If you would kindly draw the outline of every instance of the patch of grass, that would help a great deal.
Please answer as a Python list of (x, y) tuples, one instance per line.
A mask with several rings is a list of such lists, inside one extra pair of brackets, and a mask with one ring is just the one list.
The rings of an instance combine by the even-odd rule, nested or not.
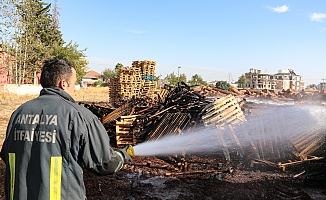
[(82, 88), (79, 90), (75, 91), (75, 93), (73, 97), (76, 100), (74, 101), (96, 102), (108, 102), (109, 98), (109, 88), (107, 87), (89, 87), (87, 88)]
[(39, 95), (19, 95), (6, 92), (2, 91), (0, 91), (0, 103), (16, 103), (20, 104), (27, 101), (32, 99), (38, 96)]

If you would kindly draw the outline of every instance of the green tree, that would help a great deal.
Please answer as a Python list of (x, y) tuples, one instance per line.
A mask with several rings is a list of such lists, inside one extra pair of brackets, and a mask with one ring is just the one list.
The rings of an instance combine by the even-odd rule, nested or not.
[(86, 61), (84, 51), (85, 53), (86, 49), (82, 50), (78, 50), (79, 45), (76, 43), (72, 43), (72, 41), (71, 40), (68, 44), (61, 46), (57, 46), (53, 51), (51, 55), (53, 57), (57, 56), (61, 56), (66, 58), (72, 63), (76, 70), (77, 82), (81, 81), (83, 76), (85, 75), (88, 68), (88, 62)]
[(35, 71), (39, 71), (42, 65), (42, 63), (45, 59), (49, 58), (52, 52), (55, 48), (64, 44), (60, 30), (54, 28), (52, 18), (52, 14), (50, 14), (50, 9), (51, 5), (38, 0), (25, 0), (20, 2), (17, 6), (17, 13), (21, 16), (20, 20), (23, 28), (20, 37), (17, 37), (17, 41), (19, 48), (20, 60), (20, 75), (19, 82), (23, 83), (32, 79)]
[(7, 44), (10, 48), (9, 53), (15, 57), (15, 63), (13, 69), (9, 69), (12, 73), (15, 83), (27, 83), (32, 81), (35, 71), (40, 71), (43, 61), (49, 57), (59, 55), (67, 57), (67, 59), (73, 63), (76, 69), (78, 80), (86, 72), (82, 70), (87, 67), (87, 63), (84, 57), (84, 50), (77, 50), (78, 45), (71, 42), (65, 45), (65, 43), (62, 38), (62, 35), (59, 29), (58, 13), (55, 0), (53, 14), (50, 13), (51, 4), (45, 3), (39, 0), (0, 0), (1, 32), (0, 31), (1, 37), (5, 39)]
[(0, 26), (0, 36), (1, 40), (2, 48), (6, 51), (11, 55), (15, 57), (14, 62), (12, 65), (8, 65), (9, 69), (9, 73), (15, 78), (14, 82), (18, 83), (18, 76), (17, 76), (19, 65), (18, 66), (20, 59), (19, 60), (20, 55), (19, 52), (20, 48), (18, 43), (17, 42), (17, 38), (19, 38), (23, 29), (23, 27), (21, 24), (21, 16), (18, 14), (16, 5), (19, 5), (20, 1), (18, 0), (0, 0), (0, 19), (1, 17)]
[(157, 75), (159, 76), (154, 76), (154, 81), (159, 81), (159, 79), (163, 76), (161, 75)]
[(124, 67), (123, 64), (119, 63), (118, 63), (117, 63), (115, 67), (116, 73), (118, 70), (119, 69)]
[(98, 80), (94, 82), (94, 84), (96, 87), (100, 87), (102, 84), (102, 82)]
[(215, 86), (217, 88), (224, 90), (228, 90), (232, 87), (231, 86), (227, 81), (218, 81)]
[(246, 79), (244, 75), (242, 74), (238, 79), (238, 87), (240, 88), (244, 88), (246, 84)]
[(124, 67), (123, 64), (119, 63), (117, 63), (115, 67), (115, 72), (118, 77), (119, 72), (119, 69)]
[(4, 0), (0, 0), (0, 36), (2, 47), (3, 48), (4, 48), (3, 44), (4, 45), (12, 44), (14, 41), (15, 35), (18, 31), (19, 16), (15, 13), (17, 13), (17, 9), (15, 5), (18, 4), (19, 0), (10, 0), (12, 1)]
[(111, 78), (115, 78), (117, 75), (117, 74), (116, 70), (113, 70), (109, 68), (105, 69), (102, 73), (102, 77), (104, 82), (108, 82)]
[(177, 76), (173, 73), (169, 74), (165, 77), (165, 79), (169, 85), (176, 86), (177, 86), (178, 82), (185, 82), (186, 84), (187, 79), (185, 74), (180, 74), (179, 78), (178, 76)]
[(203, 80), (203, 79), (200, 75), (196, 74), (193, 76), (192, 77), (190, 81), (189, 79), (188, 83), (191, 85), (197, 85), (201, 84), (203, 85), (207, 85), (207, 82)]

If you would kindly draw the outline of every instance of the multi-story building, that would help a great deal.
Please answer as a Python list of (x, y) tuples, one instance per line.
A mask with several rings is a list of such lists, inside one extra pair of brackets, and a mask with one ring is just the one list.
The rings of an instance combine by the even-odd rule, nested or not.
[(276, 74), (277, 78), (277, 89), (285, 89), (300, 90), (304, 89), (304, 83), (302, 79), (302, 76), (296, 74), (293, 69), (290, 69), (286, 70), (278, 70), (278, 73)]
[(277, 82), (275, 74), (271, 74), (261, 73), (261, 70), (259, 69), (251, 68), (249, 72), (247, 73), (245, 73), (246, 82), (246, 86), (244, 86), (248, 88), (263, 89), (276, 89), (277, 85)]
[(263, 89), (277, 89), (281, 90), (285, 89), (300, 90), (304, 89), (304, 83), (302, 80), (302, 76), (296, 74), (293, 69), (283, 70), (278, 70), (278, 74), (271, 74), (261, 73), (261, 69), (257, 69), (251, 68), (249, 72), (245, 73), (246, 83), (246, 87), (248, 88)]

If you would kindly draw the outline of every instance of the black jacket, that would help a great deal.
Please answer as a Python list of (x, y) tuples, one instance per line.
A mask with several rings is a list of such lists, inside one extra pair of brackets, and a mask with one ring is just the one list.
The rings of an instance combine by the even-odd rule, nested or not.
[(53, 87), (54, 88), (45, 88), (40, 92), (40, 96), (21, 105), (12, 115), (9, 122), (2, 150), (3, 159), (6, 163), (5, 188), (5, 193), (8, 200), (12, 196), (16, 199), (85, 199), (86, 196), (82, 169), (85, 168), (97, 174), (105, 175), (113, 173), (121, 169), (124, 160), (110, 147), (109, 138), (105, 129), (96, 116), (92, 114), (89, 110), (75, 103), (71, 96), (61, 89)]

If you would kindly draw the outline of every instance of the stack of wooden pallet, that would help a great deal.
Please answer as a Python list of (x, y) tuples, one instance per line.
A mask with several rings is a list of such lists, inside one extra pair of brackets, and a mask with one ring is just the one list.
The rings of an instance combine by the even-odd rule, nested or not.
[(141, 97), (145, 96), (153, 98), (155, 87), (156, 89), (156, 84), (154, 80), (156, 61), (151, 61), (146, 60), (142, 61), (132, 61), (132, 67), (124, 67), (119, 69), (117, 75), (117, 79), (110, 79), (109, 90), (110, 103), (117, 103), (121, 99), (126, 99), (130, 98), (134, 96), (137, 97)]
[(109, 84), (109, 102), (113, 102), (111, 103), (117, 102), (119, 101), (121, 97), (120, 98), (119, 89), (119, 79), (117, 78), (111, 78)]
[(136, 120), (137, 115), (131, 115), (127, 116), (122, 116), (120, 117), (120, 121), (116, 121), (116, 137), (117, 147), (121, 148), (128, 144), (133, 145), (136, 143), (136, 139), (134, 135), (130, 130), (134, 121), (135, 120)]
[(133, 87), (134, 85), (134, 92), (137, 97), (141, 96), (140, 93), (141, 95), (142, 81), (143, 83), (142, 79), (142, 75), (141, 62), (143, 61), (133, 61), (132, 63), (132, 67), (134, 70), (135, 71), (134, 76)]
[(135, 95), (134, 92), (134, 84), (133, 86), (135, 71), (133, 68), (126, 67), (124, 68), (120, 68), (117, 75), (119, 80), (118, 89), (121, 98), (129, 98)]
[(154, 91), (156, 87), (156, 85), (154, 82), (155, 70), (156, 62), (154, 61), (145, 60), (143, 61), (134, 61), (132, 66), (140, 71), (141, 79), (141, 83), (139, 92), (140, 96), (146, 96), (153, 97)]
[(146, 60), (141, 62), (142, 74), (145, 75), (150, 76), (154, 76), (155, 74), (155, 70), (156, 62), (154, 61), (150, 61)]
[(153, 97), (155, 88), (156, 88), (156, 85), (154, 81), (144, 80), (143, 83), (141, 92), (141, 96), (146, 96)]

